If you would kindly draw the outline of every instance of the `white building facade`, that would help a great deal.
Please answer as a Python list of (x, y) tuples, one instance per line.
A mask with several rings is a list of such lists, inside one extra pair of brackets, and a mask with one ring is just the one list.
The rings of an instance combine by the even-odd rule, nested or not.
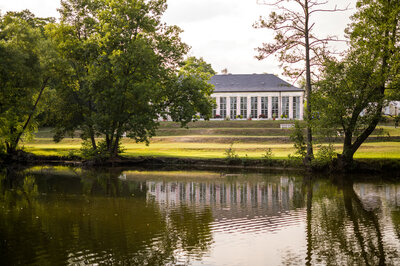
[(214, 93), (211, 95), (214, 99), (217, 105), (213, 112), (213, 118), (230, 119), (289, 119), (303, 120), (303, 112), (304, 90), (293, 86), (277, 77), (271, 74), (257, 74), (239, 75), (229, 74), (227, 75), (216, 75), (212, 77), (210, 81), (215, 87)]

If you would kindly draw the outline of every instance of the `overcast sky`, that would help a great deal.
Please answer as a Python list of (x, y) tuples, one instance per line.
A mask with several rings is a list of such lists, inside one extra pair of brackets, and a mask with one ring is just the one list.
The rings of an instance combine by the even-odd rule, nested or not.
[[(168, 9), (164, 16), (165, 23), (177, 25), (184, 30), (182, 40), (192, 47), (190, 54), (197, 57), (203, 57), (218, 72), (225, 68), (231, 73), (237, 74), (260, 73), (269, 73), (276, 74), (282, 77), (282, 71), (279, 67), (279, 62), (273, 57), (260, 61), (254, 58), (256, 54), (255, 48), (264, 42), (272, 39), (273, 33), (267, 30), (255, 29), (251, 26), (261, 16), (268, 16), (273, 7), (262, 5), (258, 5), (256, 0), (168, 0)], [(322, 14), (313, 18), (316, 23), (316, 33), (321, 37), (328, 35), (336, 35), (343, 36), (343, 32), (349, 21), (349, 16), (354, 12), (355, 1), (336, 0), (330, 1), (328, 7), (345, 7), (349, 5), (350, 9), (346, 12)], [(9, 11), (18, 11), (24, 9), (28, 9), (38, 16), (43, 17), (51, 16), (58, 18), (57, 9), (60, 5), (58, 0), (0, 0), (0, 9), (2, 13)], [(343, 49), (340, 45), (337, 49)]]

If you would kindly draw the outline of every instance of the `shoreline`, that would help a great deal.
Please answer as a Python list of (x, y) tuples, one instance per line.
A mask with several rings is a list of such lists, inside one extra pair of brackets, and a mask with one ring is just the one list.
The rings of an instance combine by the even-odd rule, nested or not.
[[(196, 158), (164, 157), (153, 157), (149, 156), (139, 157), (120, 157), (110, 160), (84, 160), (79, 157), (51, 156), (42, 156), (24, 152), (5, 161), (0, 161), (0, 166), (5, 167), (13, 165), (18, 166), (55, 165), (70, 166), (87, 168), (96, 167), (151, 167), (158, 166), (163, 167), (170, 166), (190, 168), (199, 168), (204, 169), (208, 168), (217, 169), (241, 169), (264, 170), (276, 170), (295, 171), (323, 173), (344, 173), (337, 168), (337, 161), (335, 158), (332, 163), (328, 165), (318, 165), (311, 168), (303, 165), (300, 159), (255, 159), (243, 158), (237, 159), (215, 158), (206, 159)], [(373, 173), (394, 175), (396, 178), (400, 178), (400, 160), (396, 159), (354, 159), (354, 166), (351, 170), (346, 172), (350, 174), (357, 173)]]

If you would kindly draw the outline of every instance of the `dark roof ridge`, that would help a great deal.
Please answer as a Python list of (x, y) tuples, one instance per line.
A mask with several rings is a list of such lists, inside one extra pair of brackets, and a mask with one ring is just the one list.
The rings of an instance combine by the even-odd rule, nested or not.
[(215, 87), (214, 92), (262, 92), (291, 91), (289, 92), (297, 91), (302, 92), (304, 90), (294, 86), (287, 82), (281, 79), (273, 74), (219, 74), (212, 77), (210, 81)]

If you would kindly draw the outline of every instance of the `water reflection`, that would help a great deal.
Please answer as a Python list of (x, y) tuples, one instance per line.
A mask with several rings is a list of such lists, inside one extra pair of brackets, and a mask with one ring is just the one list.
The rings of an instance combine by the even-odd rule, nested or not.
[(388, 265), (399, 264), (400, 236), (400, 183), (341, 182), (334, 184), (328, 180), (290, 174), (262, 174), (170, 171), (165, 172), (112, 169), (86, 170), (61, 167), (36, 167), (20, 171), (0, 171), (0, 233), (1, 263), (6, 265), (21, 264), (121, 264), (144, 265), (186, 264), (228, 265), (335, 264)]

